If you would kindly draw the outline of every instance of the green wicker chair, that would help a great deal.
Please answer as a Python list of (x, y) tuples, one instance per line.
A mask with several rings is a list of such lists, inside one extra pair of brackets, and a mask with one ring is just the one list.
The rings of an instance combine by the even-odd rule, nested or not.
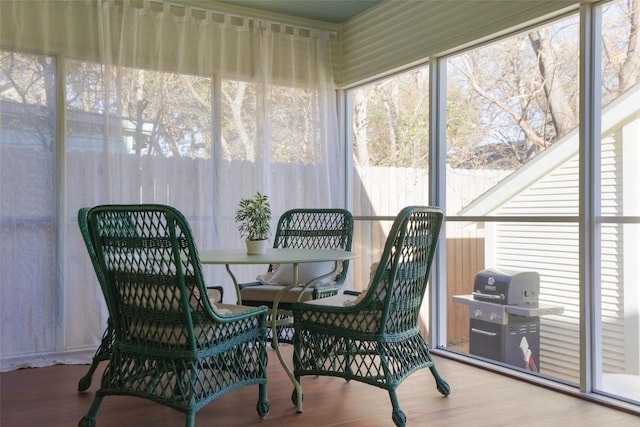
[[(419, 311), (426, 289), (444, 215), (440, 209), (431, 207), (406, 207), (398, 214), (386, 242), (381, 258), (367, 290), (357, 297), (346, 293), (324, 299), (293, 304), (294, 328), (294, 376), (299, 381), (302, 376), (335, 376), (358, 381), (385, 389), (389, 392), (393, 408), (392, 419), (397, 426), (404, 426), (407, 418), (400, 407), (396, 392), (397, 387), (411, 374), (418, 369), (429, 367), (436, 381), (437, 389), (446, 397), (450, 392), (449, 385), (441, 378), (430, 355), (427, 343), (421, 334), (419, 326)], [(298, 395), (294, 389), (293, 401), (297, 404)]]
[(100, 387), (87, 414), (78, 425), (82, 427), (95, 426), (97, 412), (106, 395), (123, 395), (141, 397), (186, 413), (186, 426), (194, 426), (196, 412), (221, 395), (242, 386), (258, 384), (257, 413), (265, 418), (271, 408), (267, 398), (266, 307), (251, 307), (211, 303), (204, 285), (198, 253), (187, 221), (176, 209), (161, 205), (106, 205), (89, 209), (87, 217), (89, 243), (98, 261), (98, 273), (108, 309), (113, 333), (109, 362), (102, 375)]
[[(101, 361), (109, 360), (115, 335), (112, 323), (108, 318), (106, 328), (104, 332), (99, 346), (94, 354), (91, 364), (87, 372), (79, 381), (77, 388), (77, 392), (82, 392), (87, 390), (91, 386), (93, 375), (98, 366)], [(104, 278), (97, 255), (91, 242), (88, 225), (88, 213), (90, 208), (86, 207), (80, 209), (78, 213), (78, 224), (88, 253), (93, 265), (96, 275), (101, 287), (104, 287)], [(212, 286), (207, 288), (207, 292), (210, 299), (216, 302), (222, 302), (224, 289), (220, 286)]]
[[(340, 209), (308, 209), (300, 208), (286, 211), (279, 218), (274, 239), (273, 248), (331, 249), (341, 249), (350, 251), (352, 247), (354, 221), (352, 215), (348, 210)], [(337, 294), (343, 285), (348, 271), (349, 261), (344, 261), (340, 272), (332, 279), (304, 289), (299, 286), (294, 287), (283, 296), (279, 305), (279, 320), (290, 318), (291, 303), (298, 301), (304, 301), (323, 298)], [(276, 284), (264, 284), (260, 282), (251, 282), (239, 284), (242, 300), (242, 304), (254, 306), (265, 305), (272, 308), (274, 299), (283, 286)], [(293, 329), (290, 325), (284, 325), (279, 328), (278, 338), (280, 342), (292, 343)], [(300, 270), (313, 266), (301, 264)], [(272, 271), (273, 266), (268, 266), (268, 273)]]

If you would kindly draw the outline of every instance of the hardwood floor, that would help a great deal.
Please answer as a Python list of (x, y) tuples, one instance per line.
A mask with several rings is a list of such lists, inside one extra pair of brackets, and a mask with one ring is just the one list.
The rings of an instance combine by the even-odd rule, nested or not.
[[(407, 426), (488, 426), (492, 427), (509, 426), (640, 426), (640, 417), (504, 376), (440, 357), (435, 357), (438, 369), (451, 386), (452, 394), (444, 399), (437, 390), (430, 372), (426, 369), (416, 372), (400, 386), (398, 393), (401, 405), (407, 416)], [(245, 387), (228, 393), (201, 410), (196, 417), (196, 426), (336, 426), (363, 427), (392, 426), (390, 399), (384, 390), (356, 382), (346, 382), (340, 378), (304, 377), (302, 383), (305, 394), (304, 413), (297, 414), (291, 400), (292, 386), (280, 366), (275, 353), (269, 350), (269, 397), (272, 410), (265, 420), (260, 419), (255, 409), (258, 394), (257, 386)], [(85, 393), (76, 393), (77, 380), (86, 372), (87, 365), (61, 365), (44, 368), (18, 370), (0, 374), (0, 427), (60, 427), (75, 426), (88, 409), (98, 386), (104, 361), (94, 377), (93, 386)], [(145, 400), (127, 397), (107, 396), (97, 416), (97, 427), (159, 427), (184, 425), (184, 414)], [(285, 356), (290, 360), (292, 347), (283, 345)]]

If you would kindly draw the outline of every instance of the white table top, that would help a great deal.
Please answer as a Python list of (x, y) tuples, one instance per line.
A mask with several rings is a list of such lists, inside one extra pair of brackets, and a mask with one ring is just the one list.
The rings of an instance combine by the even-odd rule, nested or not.
[(199, 251), (200, 260), (202, 264), (285, 264), (304, 263), (328, 261), (344, 261), (357, 258), (357, 254), (355, 252), (339, 250), (303, 249), (285, 248), (270, 248), (263, 254), (254, 254), (250, 255), (246, 253), (246, 249), (237, 249), (203, 250)]

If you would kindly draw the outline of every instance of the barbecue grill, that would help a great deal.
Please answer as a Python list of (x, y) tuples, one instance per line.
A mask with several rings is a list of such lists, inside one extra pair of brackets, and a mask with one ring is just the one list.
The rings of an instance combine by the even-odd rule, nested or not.
[(520, 367), (526, 370), (539, 372), (540, 338), (540, 315), (560, 314), (564, 311), (561, 306), (541, 305), (539, 299), (540, 278), (537, 272), (528, 271), (522, 272), (492, 269), (485, 269), (476, 274), (472, 295), (461, 295), (453, 296), (454, 302), (468, 305), (470, 318), (469, 333), (469, 353), (474, 355)]

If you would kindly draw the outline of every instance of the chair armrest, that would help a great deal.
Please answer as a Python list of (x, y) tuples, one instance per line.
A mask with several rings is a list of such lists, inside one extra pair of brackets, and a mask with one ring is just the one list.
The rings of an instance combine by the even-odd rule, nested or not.
[(313, 299), (318, 299), (336, 295), (342, 287), (342, 283), (330, 282), (330, 283), (318, 285), (313, 288)]
[(209, 298), (218, 303), (223, 301), (224, 289), (222, 286), (207, 286), (207, 294)]
[(239, 283), (238, 286), (241, 290), (242, 289), (246, 287), (255, 286), (259, 286), (263, 285), (262, 283), (258, 281), (253, 281), (255, 282)]
[(359, 291), (351, 290), (346, 290), (343, 292), (345, 295), (354, 296), (358, 296), (363, 292)]

